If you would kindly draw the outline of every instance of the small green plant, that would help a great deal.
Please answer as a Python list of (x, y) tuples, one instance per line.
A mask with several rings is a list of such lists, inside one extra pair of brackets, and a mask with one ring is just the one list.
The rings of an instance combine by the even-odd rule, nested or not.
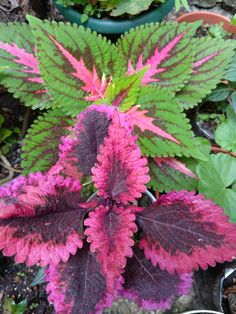
[(207, 98), (208, 101), (215, 102), (229, 102), (230, 104), (233, 108), (236, 113), (236, 53), (233, 58), (232, 62), (229, 68), (226, 72), (223, 80), (217, 87)]
[(17, 140), (17, 136), (20, 132), (20, 129), (17, 127), (15, 127), (11, 130), (3, 126), (5, 121), (5, 119), (3, 115), (0, 115), (0, 153), (4, 154), (2, 155), (6, 155), (8, 154), (13, 143), (15, 143)]
[(6, 314), (24, 314), (26, 310), (27, 304), (27, 300), (24, 300), (18, 303), (15, 302), (13, 298), (7, 298), (4, 300), (3, 307), (3, 313)]

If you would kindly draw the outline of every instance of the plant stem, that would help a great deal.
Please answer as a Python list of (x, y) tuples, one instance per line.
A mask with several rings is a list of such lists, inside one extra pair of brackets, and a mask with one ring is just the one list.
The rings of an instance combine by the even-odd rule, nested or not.
[(216, 153), (220, 152), (226, 154), (227, 154), (235, 158), (236, 158), (236, 153), (234, 153), (220, 147), (214, 146), (212, 146), (211, 149), (212, 152)]
[(1, 181), (0, 179), (0, 185), (6, 183), (11, 180), (12, 180), (14, 176), (14, 172), (15, 171), (11, 170), (12, 168), (11, 164), (10, 163), (6, 157), (0, 153), (0, 159), (2, 160), (4, 168), (6, 165), (6, 167), (11, 168), (11, 169), (7, 169), (9, 173), (7, 177), (2, 179)]

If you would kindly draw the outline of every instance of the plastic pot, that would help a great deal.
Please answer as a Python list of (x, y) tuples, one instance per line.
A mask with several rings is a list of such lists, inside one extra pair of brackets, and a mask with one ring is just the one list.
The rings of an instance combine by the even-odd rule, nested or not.
[(154, 22), (159, 22), (171, 11), (175, 4), (175, 0), (166, 0), (165, 2), (156, 8), (151, 11), (142, 14), (132, 19), (128, 20), (120, 20), (108, 18), (109, 19), (101, 19), (89, 17), (85, 23), (81, 23), (81, 14), (74, 9), (65, 7), (61, 5), (56, 4), (56, 7), (61, 14), (69, 21), (73, 23), (87, 27), (99, 33), (106, 34), (121, 34), (125, 32), (134, 27), (144, 24)]
[(186, 14), (184, 14), (177, 18), (177, 22), (189, 22), (187, 23), (195, 22), (199, 20), (202, 20), (204, 25), (209, 24), (207, 25), (212, 25), (216, 24), (223, 23), (224, 27), (225, 30), (230, 33), (235, 34), (236, 34), (236, 26), (231, 25), (231, 21), (227, 18), (219, 14), (213, 12), (203, 11), (194, 11)]

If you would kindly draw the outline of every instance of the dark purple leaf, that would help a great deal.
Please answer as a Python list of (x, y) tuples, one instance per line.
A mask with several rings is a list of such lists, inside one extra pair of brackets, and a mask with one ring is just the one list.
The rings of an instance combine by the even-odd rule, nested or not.
[(187, 294), (191, 286), (191, 275), (187, 274), (180, 275), (176, 274), (172, 275), (165, 271), (160, 270), (160, 268), (152, 265), (150, 261), (146, 260), (142, 251), (136, 247), (134, 250), (134, 254), (132, 259), (128, 259), (126, 270), (124, 277), (125, 281), (124, 286), (124, 290), (121, 295), (132, 300), (144, 309), (152, 310), (161, 309), (169, 309), (174, 299), (175, 298), (184, 294)]
[(56, 266), (49, 266), (47, 273), (46, 280), (49, 282), (47, 286), (47, 291), (49, 294), (49, 301), (53, 301), (57, 314), (79, 314), (102, 313), (103, 308), (111, 306), (112, 301), (112, 297), (106, 293), (106, 284), (105, 279), (100, 270), (100, 266), (94, 254), (89, 251), (89, 245), (85, 244), (82, 250), (78, 251), (76, 255), (71, 257), (67, 263), (61, 263)]

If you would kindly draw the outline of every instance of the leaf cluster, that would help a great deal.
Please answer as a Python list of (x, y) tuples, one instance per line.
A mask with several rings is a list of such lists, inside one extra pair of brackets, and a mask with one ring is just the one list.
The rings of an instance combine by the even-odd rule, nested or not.
[[(32, 265), (37, 263), (46, 268), (47, 291), (57, 313), (99, 313), (118, 297), (125, 297), (136, 302), (143, 309), (165, 309), (170, 307), (174, 297), (187, 293), (191, 285), (191, 271), (200, 267), (214, 266), (217, 261), (232, 260), (236, 247), (236, 227), (230, 223), (220, 207), (191, 190), (200, 189), (209, 197), (216, 199), (212, 192), (207, 193), (208, 179), (215, 176), (218, 197), (227, 190), (224, 206), (227, 214), (232, 215), (227, 202), (235, 190), (235, 162), (224, 156), (209, 156), (209, 143), (194, 136), (184, 110), (196, 106), (218, 85), (233, 58), (235, 46), (233, 41), (208, 38), (199, 39), (194, 37), (199, 24), (182, 24), (172, 23), (144, 25), (128, 32), (115, 45), (89, 30), (69, 24), (44, 22), (29, 16), (30, 26), (14, 24), (0, 27), (0, 59), (4, 67), (0, 82), (30, 107), (44, 110), (28, 131), (22, 149), (24, 174), (0, 189), (0, 246), (6, 256), (15, 256), (15, 261)], [(152, 204), (137, 205), (139, 200), (146, 191), (146, 183), (159, 192), (167, 192)], [(23, 29), (29, 35), (28, 40), (24, 40)], [(224, 145), (230, 145), (223, 139), (217, 139)], [(86, 199), (87, 194), (95, 190), (95, 194)]]

